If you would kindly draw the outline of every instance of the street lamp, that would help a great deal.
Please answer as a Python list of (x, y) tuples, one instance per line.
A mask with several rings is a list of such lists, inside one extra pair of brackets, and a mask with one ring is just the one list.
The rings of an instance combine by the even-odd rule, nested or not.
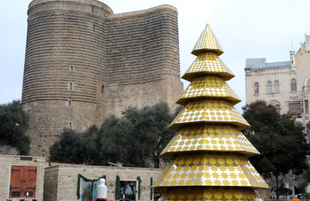
[(43, 157), (45, 157), (46, 150), (44, 149), (43, 148), (42, 153)]

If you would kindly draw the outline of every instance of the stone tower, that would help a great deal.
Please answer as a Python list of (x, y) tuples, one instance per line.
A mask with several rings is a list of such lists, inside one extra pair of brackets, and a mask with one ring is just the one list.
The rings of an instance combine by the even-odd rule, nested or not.
[(212, 31), (208, 24), (196, 44), (191, 54), (198, 56), (184, 75), (183, 78), (191, 82), (177, 103), (185, 106), (170, 125), (170, 128), (179, 131), (170, 142), (161, 154), (165, 156), (173, 157), (171, 161), (163, 171), (152, 187), (167, 189), (159, 200), (166, 201), (182, 200), (199, 201), (203, 200), (208, 201), (238, 201), (245, 200), (254, 201), (260, 199), (253, 189), (260, 188), (268, 188), (268, 186), (246, 157), (259, 154), (255, 148), (240, 131), (240, 130), (249, 126), (245, 119), (239, 114), (233, 106), (241, 100), (237, 96), (225, 82), (235, 76), (219, 58), (223, 51)]
[(71, 128), (79, 132), (83, 131), (93, 124), (100, 125), (106, 117), (112, 114), (119, 116), (126, 107), (151, 105), (163, 100), (167, 102), (171, 108), (177, 107), (174, 103), (183, 90), (183, 86), (180, 79), (177, 12), (174, 7), (166, 5), (160, 6), (146, 10), (121, 14), (114, 14), (111, 8), (102, 2), (95, 0), (35, 0), (30, 3), (28, 11), (28, 27), (22, 99), (23, 106), (30, 117), (30, 123), (27, 134), (31, 136), (31, 155), (41, 155), (42, 150), (48, 151), (50, 145), (54, 142), (65, 127)]

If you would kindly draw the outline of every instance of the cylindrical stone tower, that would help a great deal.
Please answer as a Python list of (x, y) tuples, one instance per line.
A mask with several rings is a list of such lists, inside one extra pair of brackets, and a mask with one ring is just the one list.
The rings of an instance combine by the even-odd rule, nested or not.
[(103, 39), (105, 32), (105, 27), (104, 23), (105, 17), (113, 12), (107, 5), (96, 0), (35, 0), (29, 4), (28, 15), (28, 28), (23, 86), (22, 101), (24, 108), (30, 116), (30, 123), (27, 134), (31, 136), (31, 155), (41, 155), (42, 150), (49, 151), (49, 146), (56, 140), (63, 128), (70, 127), (77, 131), (83, 131), (95, 123), (99, 124), (103, 122), (104, 82), (104, 43)]

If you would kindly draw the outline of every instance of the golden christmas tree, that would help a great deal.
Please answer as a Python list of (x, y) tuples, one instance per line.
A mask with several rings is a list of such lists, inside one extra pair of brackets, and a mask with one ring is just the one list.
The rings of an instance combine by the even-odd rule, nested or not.
[(223, 200), (228, 201), (255, 200), (260, 198), (252, 189), (259, 188), (268, 188), (268, 186), (249, 161), (247, 157), (259, 154), (256, 149), (240, 131), (242, 129), (250, 126), (246, 120), (240, 115), (234, 107), (235, 104), (241, 101), (238, 97), (225, 82), (235, 76), (219, 57), (223, 53), (222, 49), (208, 24), (198, 40), (192, 52), (197, 58), (186, 72), (182, 78), (191, 82), (177, 103), (184, 106), (184, 107), (170, 125), (169, 128), (179, 131), (165, 148), (161, 154), (163, 156), (173, 157), (171, 161), (163, 171), (156, 182), (153, 187), (166, 189), (165, 193), (161, 196), (160, 200), (167, 201), (200, 201), (207, 200), (214, 201)]

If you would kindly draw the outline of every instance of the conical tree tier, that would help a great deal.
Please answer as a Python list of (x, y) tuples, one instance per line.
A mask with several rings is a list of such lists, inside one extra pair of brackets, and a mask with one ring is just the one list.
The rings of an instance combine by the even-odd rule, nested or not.
[(167, 166), (159, 177), (156, 183), (154, 183), (153, 187), (192, 186), (223, 186), (240, 187), (263, 188), (269, 187), (245, 156), (239, 154), (216, 152), (198, 152), (196, 153), (184, 153), (175, 157)]
[(188, 187), (186, 188), (170, 188), (161, 196), (160, 201), (218, 201), (222, 200), (229, 201), (257, 201), (261, 198), (255, 193), (253, 189), (244, 188), (228, 187)]
[(191, 99), (198, 98), (208, 98), (206, 97), (215, 98), (221, 98), (225, 99), (234, 105), (242, 101), (239, 98), (223, 79), (217, 76), (203, 75), (205, 76), (199, 76), (195, 78), (182, 95), (180, 99), (176, 102), (181, 105), (186, 105)]
[(182, 78), (191, 82), (196, 76), (201, 75), (206, 75), (206, 74), (210, 75), (215, 74), (221, 77), (225, 80), (229, 80), (235, 76), (233, 73), (224, 63), (215, 53), (211, 52), (204, 52), (199, 55), (186, 72), (182, 77)]
[(247, 157), (260, 153), (256, 149), (239, 130), (251, 126), (233, 106), (241, 100), (237, 96), (225, 82), (235, 76), (219, 57), (223, 51), (212, 31), (209, 25), (207, 25), (197, 42), (192, 53), (198, 56), (182, 78), (192, 82), (177, 103), (185, 106), (168, 127), (179, 131), (172, 139), (160, 155), (172, 157), (171, 161), (164, 169), (152, 187), (165, 189), (164, 193), (159, 200), (162, 201), (221, 201), (255, 201), (259, 200), (259, 196), (255, 193), (253, 189), (261, 189), (269, 187), (249, 161)]
[(211, 51), (217, 53), (215, 54), (220, 55), (224, 52), (217, 39), (213, 33), (208, 23), (200, 36), (192, 52), (192, 54), (196, 55), (197, 56), (201, 53), (207, 50), (207, 51)]
[(189, 125), (182, 128), (172, 139), (162, 152), (161, 155), (171, 157), (180, 152), (191, 151), (212, 151), (235, 152), (242, 153), (247, 156), (251, 156), (259, 154), (257, 150), (241, 132), (233, 126), (229, 125), (213, 124), (197, 124), (193, 125)]
[(233, 104), (221, 99), (204, 99), (202, 100), (197, 100), (189, 102), (181, 111), (176, 117), (170, 125), (169, 128), (176, 130), (180, 130), (182, 126), (187, 124), (202, 123), (202, 122), (207, 123), (226, 123), (234, 125), (238, 127), (238, 129), (243, 129), (249, 127), (248, 123), (237, 111), (233, 106)]

